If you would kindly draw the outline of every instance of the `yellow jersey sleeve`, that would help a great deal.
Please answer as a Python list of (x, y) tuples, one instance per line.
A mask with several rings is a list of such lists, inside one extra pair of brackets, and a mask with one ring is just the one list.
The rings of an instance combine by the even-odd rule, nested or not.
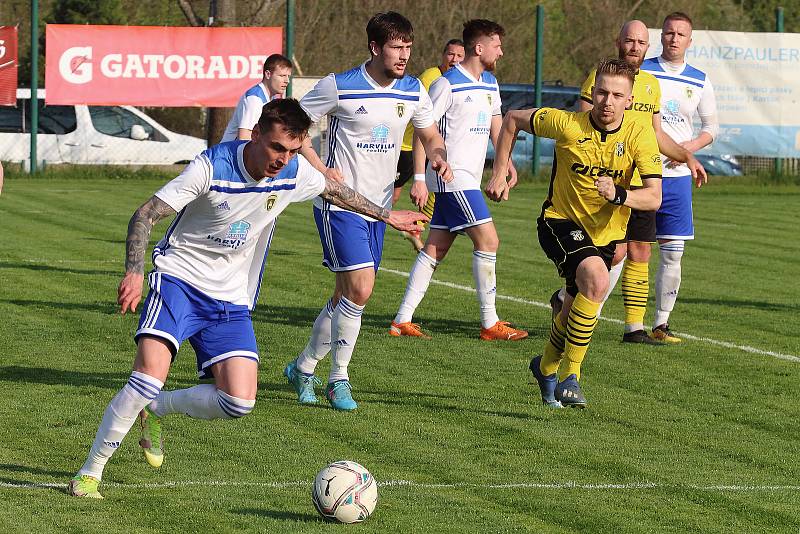
[(592, 104), (592, 91), (595, 81), (596, 69), (593, 69), (588, 76), (581, 87), (580, 95), (581, 99), (590, 104)]
[(657, 142), (653, 128), (642, 128), (638, 135), (634, 137), (634, 163), (642, 179), (657, 178), (661, 179), (662, 173), (662, 163)]
[(572, 113), (554, 108), (540, 108), (531, 115), (530, 124), (532, 129), (532, 133), (540, 137), (545, 137), (557, 140), (561, 139), (572, 117)]
[[(418, 78), (428, 92), (431, 85), (437, 78), (441, 77), (441, 73), (438, 67), (432, 67), (425, 70)], [(401, 146), (401, 151), (411, 151), (413, 148), (412, 144), (413, 138), (413, 134), (414, 128), (410, 121), (406, 128)]]

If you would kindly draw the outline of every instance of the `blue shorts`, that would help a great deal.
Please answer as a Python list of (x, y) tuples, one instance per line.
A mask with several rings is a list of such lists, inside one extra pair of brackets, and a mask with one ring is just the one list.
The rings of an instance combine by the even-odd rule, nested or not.
[(656, 238), (661, 239), (689, 240), (694, 239), (692, 204), (692, 190), (694, 183), (692, 175), (676, 177), (663, 177), (662, 182), (662, 203), (656, 214)]
[(249, 310), (247, 305), (236, 305), (212, 298), (179, 279), (169, 275), (154, 271), (150, 273), (148, 278), (151, 289), (142, 307), (139, 325), (134, 338), (137, 342), (141, 336), (152, 336), (166, 340), (172, 348), (173, 360), (182, 342), (188, 338), (196, 353), (198, 376), (202, 378), (211, 378), (210, 366), (233, 357), (243, 357), (259, 362), (258, 350)]
[(348, 211), (321, 209), (314, 206), (314, 216), (320, 237), (323, 251), (323, 264), (334, 272), (340, 272), (356, 270), (371, 267), (377, 272), (382, 256), (382, 251), (386, 224), (381, 221), (368, 221), (356, 214)]
[(492, 221), (487, 204), (480, 190), (466, 190), (451, 192), (435, 192), (435, 204), (434, 211), (429, 227), (455, 232)]

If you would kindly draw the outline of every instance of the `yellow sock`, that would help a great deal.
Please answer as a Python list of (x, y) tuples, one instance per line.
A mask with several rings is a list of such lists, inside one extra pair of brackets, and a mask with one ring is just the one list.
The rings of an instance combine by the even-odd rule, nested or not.
[(626, 259), (623, 270), (622, 277), (622, 292), (624, 300), (625, 314), (625, 332), (630, 332), (643, 329), (643, 324), (648, 297), (649, 289), (648, 263), (631, 261)]
[(550, 337), (545, 345), (543, 356), (540, 362), (540, 370), (544, 376), (548, 376), (556, 372), (562, 359), (565, 343), (566, 329), (561, 321), (560, 315), (556, 315), (551, 323)]
[(564, 362), (559, 373), (559, 379), (563, 380), (574, 373), (577, 379), (580, 379), (580, 367), (587, 351), (590, 340), (597, 321), (597, 313), (601, 304), (590, 300), (579, 292), (573, 303), (569, 313), (566, 329), (566, 337), (564, 353)]
[(421, 211), (422, 213), (430, 218), (433, 216), (434, 207), (435, 203), (435, 197), (434, 193), (429, 193), (426, 204), (423, 207)]

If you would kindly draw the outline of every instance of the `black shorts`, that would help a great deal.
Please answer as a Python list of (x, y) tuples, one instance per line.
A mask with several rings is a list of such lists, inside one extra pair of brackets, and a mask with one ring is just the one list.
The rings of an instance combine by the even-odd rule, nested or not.
[(616, 241), (603, 246), (596, 246), (585, 231), (578, 225), (572, 221), (559, 219), (548, 219), (541, 217), (537, 221), (537, 228), (540, 245), (549, 259), (554, 262), (558, 270), (559, 276), (566, 279), (566, 292), (574, 297), (578, 294), (578, 290), (575, 279), (578, 266), (585, 259), (594, 256), (600, 257), (609, 269), (615, 252)]
[(413, 177), (414, 173), (412, 151), (401, 150), (397, 166), (397, 178), (394, 183), (395, 188), (401, 187)]
[(641, 211), (632, 209), (630, 217), (627, 226), (626, 241), (634, 241), (646, 243), (652, 243), (656, 242), (656, 211)]

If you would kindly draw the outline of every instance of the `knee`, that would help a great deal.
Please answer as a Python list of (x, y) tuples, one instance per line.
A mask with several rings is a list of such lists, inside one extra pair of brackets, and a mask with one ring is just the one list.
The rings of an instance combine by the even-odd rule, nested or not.
[(373, 289), (373, 283), (364, 282), (358, 283), (351, 286), (343, 296), (355, 304), (362, 306), (366, 304), (370, 297)]
[(684, 250), (684, 241), (671, 241), (659, 244), (660, 259), (662, 264), (669, 266), (679, 266)]
[(495, 253), (499, 250), (499, 238), (495, 233), (494, 235), (490, 235), (482, 237), (480, 244), (476, 246), (476, 250), (488, 252)]
[(579, 286), (580, 292), (588, 299), (594, 302), (602, 302), (607, 294), (609, 285), (609, 278), (607, 272), (598, 272), (584, 278)]
[(217, 388), (217, 401), (224, 418), (231, 419), (235, 419), (243, 417), (251, 413), (255, 405), (255, 399), (247, 399), (231, 395)]
[(612, 265), (616, 265), (624, 260), (628, 252), (628, 248), (625, 243), (619, 243), (615, 249), (615, 252), (612, 261)]
[(651, 244), (642, 242), (630, 242), (628, 245), (628, 255), (631, 261), (645, 263), (649, 261), (651, 253)]

